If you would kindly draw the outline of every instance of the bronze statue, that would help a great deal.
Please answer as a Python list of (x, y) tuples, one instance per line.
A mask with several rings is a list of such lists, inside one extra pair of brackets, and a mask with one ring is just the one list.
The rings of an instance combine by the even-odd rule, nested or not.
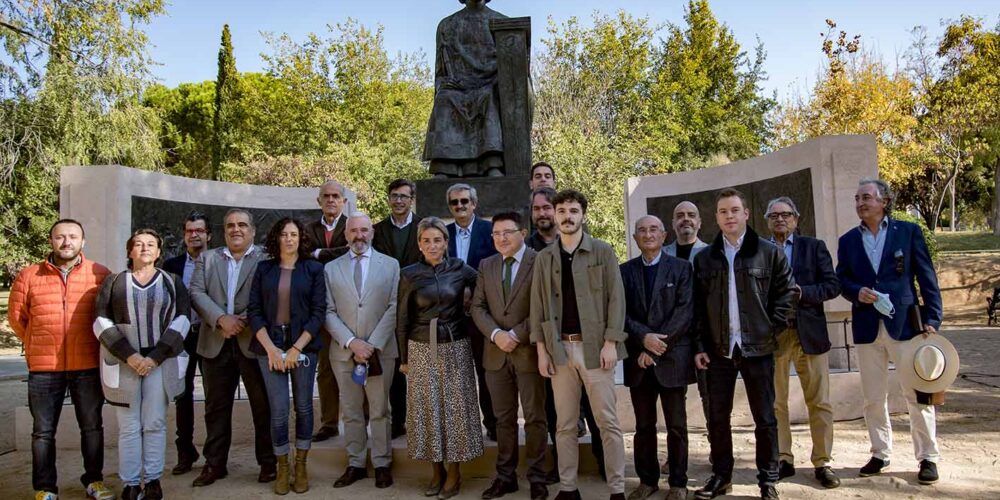
[(440, 21), (436, 34), (435, 93), (422, 159), (430, 162), (430, 173), (438, 177), (502, 176), (504, 172), (500, 102), (497, 87), (497, 58), (495, 42), (489, 28), (490, 19), (505, 19), (505, 16), (487, 7), (488, 0), (459, 0), (466, 7)]

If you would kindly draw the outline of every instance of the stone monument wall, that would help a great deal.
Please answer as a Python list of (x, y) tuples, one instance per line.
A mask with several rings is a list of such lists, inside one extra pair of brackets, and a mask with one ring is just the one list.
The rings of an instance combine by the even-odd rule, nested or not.
[[(248, 185), (180, 177), (115, 165), (63, 167), (61, 174), (60, 201), (60, 217), (78, 219), (84, 226), (86, 233), (84, 253), (90, 258), (106, 265), (114, 271), (123, 270), (126, 264), (125, 244), (134, 230), (146, 227), (156, 229), (164, 238), (163, 259), (183, 253), (183, 221), (193, 209), (208, 215), (212, 237), (210, 247), (224, 246), (223, 215), (231, 208), (244, 208), (253, 215), (257, 227), (255, 241), (261, 243), (273, 223), (284, 216), (291, 216), (307, 223), (322, 216), (316, 200), (318, 188), (292, 188)], [(356, 208), (356, 196), (349, 190), (345, 214)]]

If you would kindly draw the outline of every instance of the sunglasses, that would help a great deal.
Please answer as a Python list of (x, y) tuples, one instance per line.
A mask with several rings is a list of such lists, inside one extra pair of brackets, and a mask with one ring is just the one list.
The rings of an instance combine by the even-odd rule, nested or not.
[(467, 205), (471, 203), (471, 200), (468, 198), (457, 198), (453, 199), (449, 199), (449, 205), (454, 206), (463, 205)]

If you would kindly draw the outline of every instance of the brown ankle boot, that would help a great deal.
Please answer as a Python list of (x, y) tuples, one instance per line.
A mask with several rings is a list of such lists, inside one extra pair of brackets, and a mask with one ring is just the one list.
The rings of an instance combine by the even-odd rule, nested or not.
[(289, 455), (279, 455), (277, 458), (277, 473), (274, 485), (274, 493), (278, 495), (286, 495), (289, 491)]
[(309, 450), (303, 449), (296, 449), (295, 460), (294, 482), (292, 486), (293, 491), (297, 493), (303, 493), (309, 490), (307, 467), (307, 458)]

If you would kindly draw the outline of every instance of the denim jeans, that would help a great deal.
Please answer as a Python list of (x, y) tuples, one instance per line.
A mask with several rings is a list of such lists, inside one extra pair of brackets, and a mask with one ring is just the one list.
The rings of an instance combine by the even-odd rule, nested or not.
[(166, 415), (168, 400), (163, 381), (163, 370), (159, 366), (141, 380), (139, 389), (128, 407), (115, 406), (119, 428), (119, 475), (124, 486), (138, 486), (142, 478), (147, 482), (160, 479), (164, 470), (166, 442)]
[(317, 353), (304, 353), (307, 361), (300, 363), (298, 367), (290, 372), (274, 372), (269, 369), (267, 356), (259, 357), (258, 360), (265, 384), (271, 414), (271, 437), (275, 455), (286, 455), (290, 452), (289, 441), (289, 418), (290, 414), (289, 391), (289, 378), (291, 378), (291, 393), (295, 407), (295, 448), (306, 450), (310, 449), (314, 419), (313, 414), (313, 391), (318, 359)]
[(80, 477), (83, 485), (103, 480), (103, 424), (102, 420), (103, 392), (98, 369), (58, 372), (30, 372), (28, 379), (28, 392), (29, 408), (33, 418), (32, 445), (32, 483), (34, 491), (46, 491), (57, 493), (56, 450), (55, 436), (67, 389), (70, 394), (80, 431), (80, 448), (83, 456), (85, 473)]

